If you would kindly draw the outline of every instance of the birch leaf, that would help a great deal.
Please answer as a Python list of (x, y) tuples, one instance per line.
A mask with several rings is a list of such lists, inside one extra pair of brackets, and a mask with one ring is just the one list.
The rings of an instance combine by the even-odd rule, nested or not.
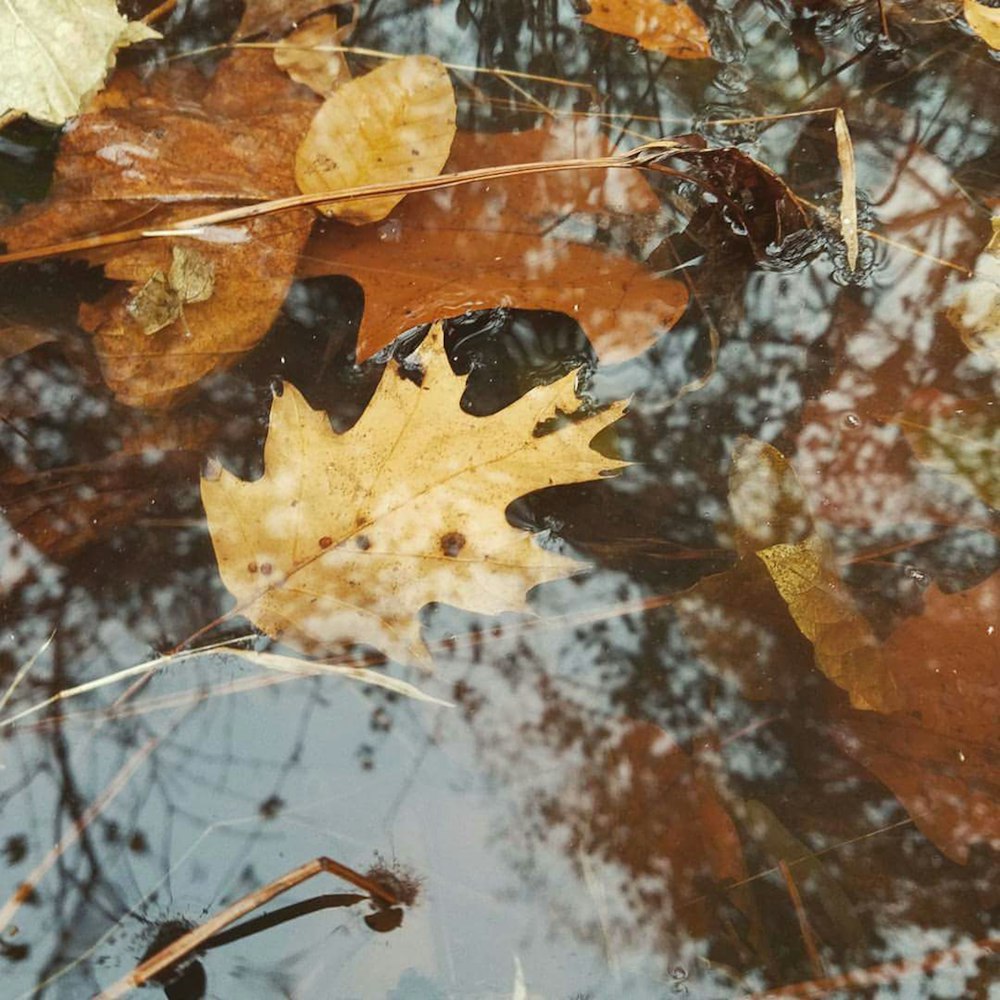
[(605, 457), (587, 447), (594, 435), (624, 413), (625, 403), (569, 421), (558, 430), (535, 436), (540, 424), (577, 409), (573, 372), (550, 386), (538, 387), (501, 412), (484, 418), (468, 415), (459, 407), (466, 380), (454, 376), (444, 351), (442, 327), (437, 323), (407, 366), (420, 365), (419, 385), (399, 371), (387, 370), (368, 408), (356, 425), (340, 436), (331, 430), (325, 412), (313, 410), (290, 383), (272, 405), (262, 478), (246, 483), (225, 471), (202, 479), (202, 496), (222, 580), (237, 599), (239, 611), (265, 632), (311, 654), (362, 644), (372, 646), (399, 662), (429, 665), (429, 654), (421, 638), (418, 611), (429, 602), (443, 602), (486, 614), (527, 610), (525, 591), (539, 583), (565, 577), (583, 568), (579, 562), (539, 547), (530, 534), (509, 525), (504, 509), (520, 495), (552, 485), (587, 481), (627, 463)]
[(0, 5), (0, 120), (19, 113), (51, 125), (60, 125), (77, 114), (87, 98), (100, 88), (119, 48), (147, 39), (160, 37), (158, 32), (139, 22), (130, 22), (120, 15), (113, 0), (1, 0)]
[[(317, 113), (296, 154), (295, 173), (300, 190), (305, 193), (332, 192), (360, 185), (422, 179), (438, 175), (447, 160), (456, 131), (456, 101), (447, 71), (441, 61), (429, 56), (409, 56), (386, 64), (360, 78), (344, 84), (329, 97)], [(402, 194), (319, 207), (321, 213), (358, 225), (384, 219), (402, 199)]]

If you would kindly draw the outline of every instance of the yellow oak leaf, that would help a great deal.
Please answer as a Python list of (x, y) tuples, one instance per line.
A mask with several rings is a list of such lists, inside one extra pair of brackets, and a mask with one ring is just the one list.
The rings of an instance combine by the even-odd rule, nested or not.
[[(296, 153), (295, 172), (300, 191), (308, 194), (332, 192), (362, 185), (406, 181), (437, 176), (447, 160), (456, 131), (456, 101), (446, 67), (432, 56), (410, 56), (387, 63), (371, 72), (336, 89), (317, 112)], [(401, 194), (321, 206), (319, 212), (356, 225), (383, 220), (403, 198)]]
[[(548, 386), (537, 387), (501, 412), (485, 417), (470, 416), (460, 408), (465, 379), (454, 376), (444, 351), (442, 325), (437, 324), (403, 370), (388, 369), (365, 413), (346, 434), (332, 432), (325, 412), (313, 410), (289, 383), (272, 404), (262, 478), (247, 483), (224, 471), (202, 478), (202, 496), (222, 580), (237, 600), (238, 610), (268, 634), (308, 653), (343, 649), (353, 644), (371, 645), (398, 662), (429, 666), (430, 656), (420, 634), (419, 609), (430, 602), (442, 602), (486, 614), (527, 610), (526, 591), (537, 584), (568, 576), (584, 568), (578, 561), (540, 547), (531, 534), (508, 524), (504, 510), (518, 496), (552, 485), (588, 481), (627, 463), (594, 452), (588, 445), (596, 433), (619, 418), (627, 405), (622, 401), (598, 413), (578, 413), (574, 372)], [(572, 414), (547, 433), (544, 424)]]

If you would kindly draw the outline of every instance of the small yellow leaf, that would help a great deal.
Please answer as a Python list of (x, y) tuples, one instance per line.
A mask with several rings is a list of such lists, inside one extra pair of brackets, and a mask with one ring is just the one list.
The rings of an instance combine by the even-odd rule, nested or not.
[(342, 44), (353, 28), (353, 22), (339, 27), (335, 15), (325, 14), (311, 19), (278, 43), (274, 51), (274, 62), (293, 79), (325, 97), (350, 78), (350, 73), (343, 53), (331, 49)]
[(815, 531), (802, 487), (788, 461), (775, 449), (758, 441), (743, 439), (735, 449), (730, 484), (730, 505), (743, 543), (762, 562), (799, 630), (813, 645), (816, 665), (828, 678), (848, 692), (855, 708), (892, 712), (898, 705), (898, 695), (893, 678), (884, 666), (878, 642), (836, 572), (829, 546)]
[(706, 25), (684, 1), (668, 2), (664, 0), (592, 0), (589, 11), (582, 16), (585, 22), (603, 30), (635, 39), (642, 48), (682, 59), (708, 58), (712, 54)]
[[(448, 157), (456, 130), (454, 93), (445, 66), (431, 56), (409, 56), (387, 64), (338, 88), (319, 109), (296, 154), (296, 180), (301, 191), (308, 194), (332, 192), (360, 185), (415, 180), (439, 175)], [(402, 199), (403, 195), (392, 195), (321, 207), (322, 213), (357, 225), (384, 219)]]
[(325, 412), (313, 410), (290, 383), (272, 405), (262, 478), (245, 483), (224, 471), (202, 479), (202, 496), (222, 580), (237, 599), (239, 611), (267, 633), (307, 653), (336, 650), (358, 643), (375, 647), (398, 662), (428, 665), (430, 657), (421, 637), (418, 612), (426, 603), (443, 602), (486, 614), (527, 610), (526, 591), (536, 584), (569, 576), (583, 568), (578, 561), (540, 547), (530, 533), (512, 527), (505, 515), (506, 507), (520, 495), (551, 485), (587, 481), (627, 463), (602, 456), (588, 446), (594, 436), (624, 413), (625, 403), (566, 422), (558, 430), (535, 436), (539, 424), (577, 409), (573, 372), (549, 386), (536, 388), (500, 412), (487, 417), (470, 416), (459, 406), (466, 380), (453, 375), (443, 347), (443, 332), (437, 323), (408, 365), (420, 365), (419, 384), (389, 368), (362, 418), (344, 435), (332, 432)]
[(971, 28), (993, 49), (1000, 49), (1000, 8), (990, 7), (976, 0), (964, 0), (964, 11), (966, 19)]
[(946, 316), (959, 333), (968, 350), (1000, 365), (1000, 215), (992, 219), (992, 238), (976, 261), (972, 277), (960, 284), (952, 296)]

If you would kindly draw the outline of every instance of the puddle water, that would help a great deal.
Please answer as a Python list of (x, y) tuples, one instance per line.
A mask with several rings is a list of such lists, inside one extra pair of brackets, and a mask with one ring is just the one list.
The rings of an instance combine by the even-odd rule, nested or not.
[[(996, 261), (986, 250), (997, 203), (996, 58), (951, 4), (700, 3), (713, 56), (677, 60), (581, 22), (587, 3), (364, 1), (348, 44), (360, 49), (433, 55), (451, 65), (460, 127), (447, 170), (612, 153), (661, 136), (694, 135), (742, 154), (687, 153), (665, 172), (618, 169), (519, 177), (411, 196), (384, 221), (360, 228), (290, 212), (191, 245), (214, 261), (217, 307), (189, 296), (161, 334), (108, 332), (124, 286), (172, 263), (165, 249), (0, 265), (0, 684), (4, 721), (68, 690), (182, 647), (251, 636), (240, 648), (294, 654), (231, 612), (198, 487), (210, 459), (241, 479), (261, 478), (271, 399), (293, 386), (342, 433), (355, 425), (384, 377), (419, 386), (427, 370), (410, 358), (433, 320), (446, 318), (445, 349), (466, 390), (446, 423), (497, 418), (525, 393), (575, 372), (587, 413), (627, 399), (628, 410), (594, 441), (616, 475), (514, 493), (505, 520), (579, 567), (531, 590), (527, 611), (473, 612), (494, 582), (489, 573), (419, 614), (431, 671), (358, 653), (351, 660), (414, 685), (446, 707), (344, 677), (282, 672), (224, 651), (170, 662), (2, 724), (0, 946), (4, 998), (97, 995), (189, 929), (314, 858), (328, 857), (414, 901), (400, 910), (372, 904), (366, 888), (322, 871), (250, 913), (146, 988), (172, 998), (619, 998), (785, 996), (988, 997), (997, 980), (998, 623)], [(163, 26), (168, 42), (123, 53), (102, 124), (87, 157), (67, 164), (53, 131), (18, 122), (0, 136), (0, 239), (13, 249), (167, 221), (296, 190), (277, 178), (319, 99), (286, 79), (265, 49), (197, 51), (232, 38), (244, 9), (235, 1), (183, 0)], [(860, 238), (855, 267), (840, 233), (841, 173), (832, 107), (844, 109), (856, 159)], [(195, 346), (164, 362), (161, 336), (190, 344), (198, 323), (245, 328), (240, 346)], [(349, 56), (355, 77), (383, 62), (371, 52)], [(443, 556), (458, 557), (468, 539), (452, 531)], [(222, 289), (237, 254), (243, 282)], [(45, 202), (53, 161), (64, 171)]]

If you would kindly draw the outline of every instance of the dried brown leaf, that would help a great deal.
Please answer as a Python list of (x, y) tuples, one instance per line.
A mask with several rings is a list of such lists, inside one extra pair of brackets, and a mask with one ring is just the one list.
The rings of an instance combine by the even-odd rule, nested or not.
[(712, 53), (708, 34), (705, 24), (684, 0), (673, 2), (665, 0), (590, 0), (588, 12), (583, 15), (583, 21), (605, 31), (635, 39), (642, 48), (680, 59), (695, 59), (711, 57)]
[(859, 252), (858, 217), (857, 208), (856, 177), (854, 151), (846, 117), (839, 107), (835, 114), (835, 133), (838, 159), (841, 171), (841, 190), (840, 213), (841, 233), (847, 249), (847, 258), (848, 268), (852, 271), (856, 269)]
[(38, 346), (56, 339), (54, 334), (45, 329), (22, 323), (9, 323), (0, 318), (0, 363), (21, 353), (27, 352)]
[[(295, 174), (300, 191), (309, 194), (332, 192), (366, 184), (411, 180), (437, 176), (447, 160), (455, 132), (456, 103), (448, 72), (440, 61), (430, 56), (410, 56), (390, 62), (336, 90), (318, 111), (296, 153)], [(319, 206), (321, 214), (358, 225), (383, 220), (404, 197), (400, 195)]]
[[(294, 194), (293, 153), (319, 102), (315, 96), (280, 72), (267, 51), (236, 50), (222, 63), (209, 86), (186, 67), (169, 67), (144, 84), (128, 73), (119, 73), (101, 99), (63, 139), (51, 197), (43, 204), (21, 212), (0, 229), (0, 238), (14, 249), (106, 231), (142, 220), (152, 228), (241, 200)], [(95, 334), (95, 346), (107, 381), (120, 400), (135, 406), (165, 407), (203, 376), (231, 364), (263, 337), (280, 307), (310, 229), (311, 213), (305, 211), (258, 219), (205, 234), (214, 242), (189, 238), (152, 241), (95, 252), (88, 259), (105, 265), (107, 277), (123, 282), (100, 301), (81, 309), (81, 324)], [(201, 292), (187, 286), (183, 318), (166, 276), (175, 268), (174, 247), (189, 261), (201, 261)], [(147, 320), (143, 299), (159, 299), (164, 309), (157, 320)], [(214, 273), (213, 293), (206, 300), (204, 275)], [(128, 307), (145, 286), (149, 286), (138, 309)], [(198, 281), (193, 274), (185, 273), (184, 285)]]

